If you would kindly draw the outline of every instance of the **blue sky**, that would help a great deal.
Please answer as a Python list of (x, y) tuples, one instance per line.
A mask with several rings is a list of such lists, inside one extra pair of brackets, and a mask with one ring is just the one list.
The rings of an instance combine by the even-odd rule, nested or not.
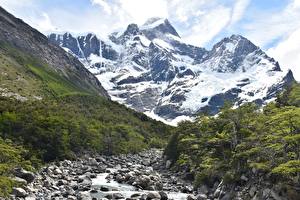
[(184, 40), (189, 43), (199, 46), (209, 48), (221, 39), (232, 34), (241, 34), (249, 39), (264, 50), (271, 56), (278, 60), (284, 69), (291, 68), (294, 72), (297, 79), (300, 81), (300, 0), (184, 0), (77, 0), (0, 0), (0, 5), (35, 28), (46, 34), (53, 32), (63, 32), (67, 31), (78, 34), (82, 33), (93, 32), (102, 37), (116, 30), (122, 30), (130, 23), (143, 24), (149, 17), (159, 17), (168, 18)]

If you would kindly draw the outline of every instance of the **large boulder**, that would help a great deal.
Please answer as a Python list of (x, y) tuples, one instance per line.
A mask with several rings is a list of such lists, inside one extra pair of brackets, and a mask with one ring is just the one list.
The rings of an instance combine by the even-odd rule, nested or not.
[(196, 197), (197, 200), (206, 200), (207, 199), (207, 195), (205, 194), (198, 194)]
[(27, 171), (21, 168), (16, 168), (14, 171), (14, 175), (17, 177), (21, 178), (27, 181), (27, 183), (30, 183), (34, 181), (35, 177), (34, 173)]
[(120, 193), (110, 193), (112, 194), (107, 194), (105, 197), (105, 198), (110, 199), (124, 199), (125, 197)]
[(28, 194), (27, 193), (24, 189), (20, 188), (13, 188), (12, 194), (16, 196), (17, 197), (25, 198)]
[(161, 198), (161, 200), (168, 200), (168, 196), (166, 192), (160, 191), (159, 194)]
[(25, 185), (27, 184), (27, 181), (24, 179), (18, 177), (14, 177), (12, 180), (18, 183)]
[(171, 166), (172, 162), (169, 160), (166, 161), (166, 167), (165, 165), (166, 169), (169, 169)]
[(148, 200), (157, 199), (161, 199), (161, 197), (159, 193), (157, 192), (150, 192), (149, 194), (148, 192), (147, 199)]

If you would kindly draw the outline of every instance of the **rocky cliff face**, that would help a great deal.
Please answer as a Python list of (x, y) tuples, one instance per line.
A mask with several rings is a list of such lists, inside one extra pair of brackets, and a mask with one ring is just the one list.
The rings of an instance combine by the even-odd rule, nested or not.
[(49, 38), (50, 42), (61, 46), (78, 57), (92, 73), (96, 74), (98, 78), (113, 99), (130, 107), (153, 116), (158, 116), (170, 120), (183, 116), (192, 116), (200, 112), (207, 112), (211, 114), (216, 114), (226, 101), (231, 101), (237, 106), (245, 102), (255, 102), (261, 105), (273, 99), (279, 91), (294, 80), (292, 72), (283, 72), (276, 61), (247, 39), (239, 35), (233, 35), (220, 41), (210, 50), (187, 44), (181, 40), (179, 35), (169, 21), (165, 19), (153, 18), (140, 27), (135, 24), (130, 24), (124, 32), (114, 33), (110, 35), (108, 40), (102, 40), (91, 34), (84, 36), (74, 37), (68, 33), (63, 35), (51, 34)]
[[(1, 46), (8, 45), (12, 48), (21, 52), (24, 52), (29, 55), (39, 60), (46, 65), (56, 72), (62, 77), (66, 79), (77, 87), (90, 92), (97, 93), (108, 98), (109, 98), (107, 93), (95, 76), (84, 67), (81, 62), (79, 62), (77, 58), (67, 53), (61, 48), (49, 42), (47, 37), (43, 35), (36, 30), (32, 28), (21, 20), (16, 18), (10, 14), (0, 7), (0, 42)], [(73, 52), (77, 55), (78, 52)]]

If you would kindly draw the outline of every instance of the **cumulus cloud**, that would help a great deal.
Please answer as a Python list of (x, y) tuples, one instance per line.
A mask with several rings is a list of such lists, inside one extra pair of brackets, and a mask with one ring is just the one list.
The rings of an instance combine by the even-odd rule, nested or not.
[[(115, 30), (120, 29), (130, 23), (143, 24), (148, 18), (157, 17), (169, 18), (169, 19), (184, 39), (190, 43), (202, 46), (206, 44), (224, 29), (229, 26), (233, 25), (240, 20), (250, 0), (191, 0), (187, 1), (177, 0), (90, 0), (84, 6), (88, 8), (78, 8), (75, 12), (67, 7), (71, 4), (65, 3), (72, 0), (67, 0), (62, 5), (48, 3), (51, 7), (47, 8), (37, 5), (43, 5), (43, 1), (35, 0), (0, 0), (1, 5), (12, 10), (14, 14), (17, 13), (23, 19), (41, 31), (46, 32), (50, 31), (58, 27), (58, 29), (74, 32), (93, 32), (105, 35)], [(39, 18), (42, 16), (43, 23), (41, 23)], [(76, 4), (71, 5), (76, 7)]]
[(199, 17), (193, 24), (190, 28), (192, 28), (186, 32), (184, 36), (184, 40), (192, 44), (196, 44), (200, 46), (202, 46), (208, 42), (216, 36), (223, 28), (227, 26), (230, 21), (230, 9), (222, 6), (221, 6), (207, 12), (202, 13)]
[(249, 6), (250, 2), (250, 0), (237, 0), (236, 3), (233, 8), (232, 12), (231, 21), (230, 23), (233, 24), (237, 23), (243, 16), (247, 7)]
[(126, 1), (122, 0), (119, 0), (121, 10), (125, 11), (126, 14), (134, 21), (139, 24), (143, 23), (144, 22), (148, 19), (152, 17), (164, 17), (164, 18), (168, 17), (167, 6), (167, 1), (165, 0), (153, 0), (149, 1), (135, 0)]
[(92, 4), (100, 5), (106, 13), (111, 14), (112, 14), (112, 9), (108, 3), (104, 0), (91, 0)]
[(279, 44), (272, 48), (267, 51), (268, 54), (275, 58), (281, 63), (282, 69), (287, 70), (287, 69), (291, 69), (293, 71), (295, 79), (300, 82), (300, 30), (300, 26), (298, 29), (293, 32), (288, 36), (282, 40)]
[(52, 22), (48, 14), (46, 13), (42, 13), (41, 18), (34, 22), (32, 23), (36, 24), (34, 26), (39, 30), (43, 32), (47, 32), (56, 31), (57, 29), (52, 23)]
[(300, 0), (292, 0), (282, 11), (278, 11), (262, 12), (258, 13), (252, 18), (250, 23), (244, 25), (245, 32), (247, 37), (252, 39), (255, 43), (263, 47), (267, 47), (276, 40), (280, 40), (281, 37), (285, 37), (289, 34), (296, 30), (300, 25)]

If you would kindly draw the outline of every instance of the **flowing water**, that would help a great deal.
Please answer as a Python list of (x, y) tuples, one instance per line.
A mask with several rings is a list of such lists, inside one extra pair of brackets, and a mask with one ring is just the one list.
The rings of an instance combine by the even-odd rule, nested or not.
[[(91, 196), (93, 197), (100, 198), (104, 198), (106, 195), (116, 193), (122, 194), (125, 198), (129, 198), (134, 194), (149, 194), (147, 193), (152, 192), (154, 191), (142, 190), (141, 190), (133, 186), (126, 184), (119, 183), (113, 180), (109, 180), (105, 178), (110, 174), (108, 173), (100, 173), (102, 174), (98, 174), (97, 178), (93, 179), (92, 180), (93, 186), (91, 187), (96, 188), (101, 188), (101, 186), (105, 186), (105, 187), (109, 188), (110, 191), (104, 192), (92, 193)], [(179, 200), (183, 200), (187, 199), (188, 194), (183, 193), (169, 192), (165, 191), (167, 194), (169, 199)], [(116, 169), (110, 169), (112, 171)]]

